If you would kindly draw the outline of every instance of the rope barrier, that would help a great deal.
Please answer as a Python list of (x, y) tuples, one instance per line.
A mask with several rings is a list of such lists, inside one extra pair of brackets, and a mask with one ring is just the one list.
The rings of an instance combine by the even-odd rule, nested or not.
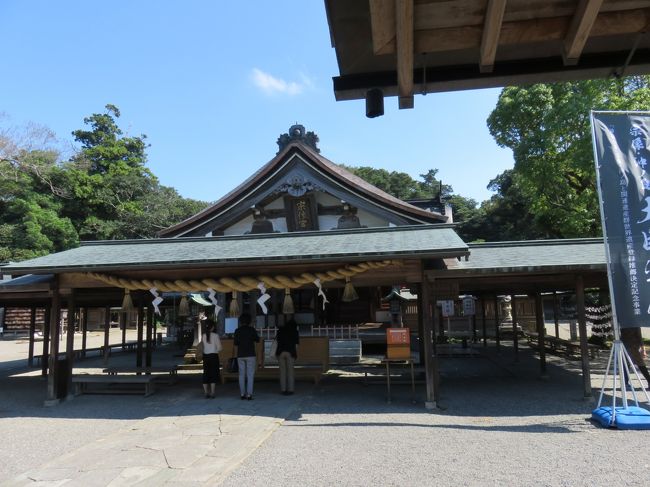
[(394, 265), (398, 265), (400, 261), (390, 260), (374, 262), (366, 262), (347, 266), (331, 271), (311, 273), (306, 272), (299, 275), (291, 277), (284, 275), (278, 275), (274, 276), (262, 275), (255, 277), (251, 276), (195, 279), (189, 280), (172, 280), (143, 279), (139, 280), (120, 277), (107, 274), (90, 272), (86, 274), (92, 278), (112, 286), (126, 289), (130, 291), (141, 290), (149, 290), (154, 287), (163, 292), (200, 292), (211, 288), (218, 292), (226, 293), (237, 292), (246, 292), (257, 289), (259, 283), (263, 282), (267, 289), (295, 289), (312, 284), (318, 279), (323, 283), (348, 278), (367, 271), (379, 269)]

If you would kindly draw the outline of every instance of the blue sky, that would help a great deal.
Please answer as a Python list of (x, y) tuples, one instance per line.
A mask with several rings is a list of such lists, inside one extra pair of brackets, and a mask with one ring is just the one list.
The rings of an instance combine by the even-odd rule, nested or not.
[(0, 7), (3, 31), (2, 75), (0, 79), (0, 111), (5, 113), (2, 125), (35, 122), (51, 128), (63, 142), (72, 141), (71, 131), (83, 127), (83, 118), (102, 111), (108, 102), (118, 106), (122, 113), (119, 124), (130, 135), (147, 134), (149, 166), (165, 185), (173, 186), (184, 196), (213, 202), (234, 187), (277, 153), (276, 139), (296, 121), (319, 134), (321, 153), (334, 162), (404, 171), (414, 177), (436, 167), (443, 182), (452, 185), (456, 193), (482, 201), (492, 195), (486, 188), (489, 180), (513, 165), (511, 152), (498, 147), (488, 132), (485, 120), (497, 102), (499, 89), (415, 96), (415, 110), (398, 110), (396, 97), (385, 99), (385, 116), (368, 120), (363, 101), (335, 102), (331, 77), (338, 75), (335, 52), (331, 46), (323, 2), (319, 0), (247, 1), (245, 10), (240, 2), (197, 0), (172, 1), (134, 0), (93, 1), (83, 0), (1, 0)]

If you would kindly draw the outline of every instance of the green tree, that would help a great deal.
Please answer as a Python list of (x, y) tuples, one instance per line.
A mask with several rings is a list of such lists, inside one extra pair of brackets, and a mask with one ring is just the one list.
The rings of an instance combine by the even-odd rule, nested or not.
[(60, 175), (56, 160), (57, 154), (52, 151), (33, 151), (21, 150), (11, 163), (13, 167), (9, 177), (0, 178), (0, 262), (22, 260), (73, 247), (78, 243), (78, 235), (70, 220), (60, 215), (62, 199), (60, 195), (62, 191), (58, 185)]
[(488, 200), (483, 202), (480, 207), (461, 223), (458, 229), (458, 234), (467, 242), (487, 241), (508, 241), (546, 238), (550, 237), (539, 229), (533, 216), (530, 211), (531, 203), (522, 193), (517, 182), (517, 176), (513, 170), (507, 170), (489, 182), (488, 189), (497, 193)]
[(439, 169), (430, 169), (424, 174), (420, 175), (421, 181), (416, 180), (407, 173), (374, 168), (369, 166), (347, 166), (343, 165), (344, 168), (385, 192), (400, 199), (434, 198), (440, 194), (444, 199), (453, 193), (453, 187), (443, 184), (436, 178)]
[(416, 180), (406, 173), (374, 168), (367, 166), (356, 167), (352, 166), (343, 166), (349, 171), (382, 190), (402, 200), (417, 199), (431, 199), (440, 197), (443, 203), (449, 204), (452, 208), (454, 222), (458, 223), (467, 221), (473, 217), (477, 210), (477, 202), (473, 199), (454, 194), (451, 185), (443, 184), (437, 177), (439, 169), (430, 169), (424, 174), (420, 174), (421, 180)]
[[(650, 82), (648, 77), (634, 77), (622, 79), (607, 79), (506, 88), (501, 92), (497, 105), (486, 122), (498, 145), (512, 149), (515, 162), (512, 178), (521, 199), (529, 205), (528, 209), (534, 221), (529, 233), (521, 237), (529, 238), (540, 235), (557, 238), (596, 236), (601, 234), (589, 116), (591, 110), (647, 110), (650, 106)], [(511, 204), (504, 201), (507, 196), (505, 192), (499, 201), (501, 211)], [(517, 233), (513, 228), (502, 233)], [(508, 218), (521, 218), (514, 213)], [(510, 206), (517, 207), (516, 201)]]
[(77, 130), (73, 132), (76, 141), (81, 144), (81, 149), (67, 164), (65, 174), (68, 188), (73, 197), (65, 202), (65, 214), (72, 219), (82, 238), (91, 240), (104, 239), (148, 238), (156, 236), (157, 232), (194, 214), (205, 207), (206, 203), (181, 197), (175, 189), (163, 186), (146, 166), (146, 136), (132, 137), (124, 135), (117, 123), (120, 113), (118, 107), (108, 104), (105, 113), (94, 114), (84, 119), (84, 123), (89, 126), (89, 130)]

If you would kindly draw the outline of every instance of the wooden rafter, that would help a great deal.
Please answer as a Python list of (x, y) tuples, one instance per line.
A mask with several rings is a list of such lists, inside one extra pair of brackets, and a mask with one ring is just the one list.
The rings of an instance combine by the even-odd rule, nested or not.
[(414, 4), (413, 0), (396, 0), (395, 5), (396, 33), (397, 63), (397, 76), (398, 82), (399, 104), (399, 109), (413, 108), (414, 104), (413, 93), (413, 73), (414, 51)]
[(506, 6), (506, 0), (489, 0), (487, 5), (483, 30), (480, 52), (480, 72), (493, 72), (494, 63)]
[(566, 65), (576, 65), (580, 56), (603, 3), (603, 0), (580, 0), (579, 4), (573, 17), (564, 43), (564, 47), (563, 58)]
[(394, 52), (395, 48), (395, 0), (369, 0), (370, 15), (372, 34), (373, 52), (376, 56), (387, 51)]
[[(570, 25), (568, 18), (559, 17), (545, 19), (511, 22), (506, 22), (502, 24), (499, 40), (499, 46), (511, 46), (520, 43), (532, 43), (563, 40)], [(483, 30), (482, 26), (469, 26), (421, 31), (416, 31), (415, 40), (415, 52), (439, 52), (452, 49), (472, 49), (480, 46)], [(590, 33), (590, 37), (602, 37), (612, 35), (613, 33), (630, 34), (641, 32), (650, 24), (650, 8), (618, 12), (600, 13)]]

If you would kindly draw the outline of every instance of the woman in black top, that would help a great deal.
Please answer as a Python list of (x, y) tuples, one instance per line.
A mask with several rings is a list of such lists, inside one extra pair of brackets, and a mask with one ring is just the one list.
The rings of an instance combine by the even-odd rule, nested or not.
[(279, 328), (276, 336), (277, 344), (276, 355), (278, 359), (280, 371), (280, 381), (281, 393), (285, 395), (290, 395), (294, 393), (295, 376), (294, 375), (294, 364), (297, 357), (297, 349), (299, 342), (299, 334), (295, 320), (290, 320), (284, 325)]

